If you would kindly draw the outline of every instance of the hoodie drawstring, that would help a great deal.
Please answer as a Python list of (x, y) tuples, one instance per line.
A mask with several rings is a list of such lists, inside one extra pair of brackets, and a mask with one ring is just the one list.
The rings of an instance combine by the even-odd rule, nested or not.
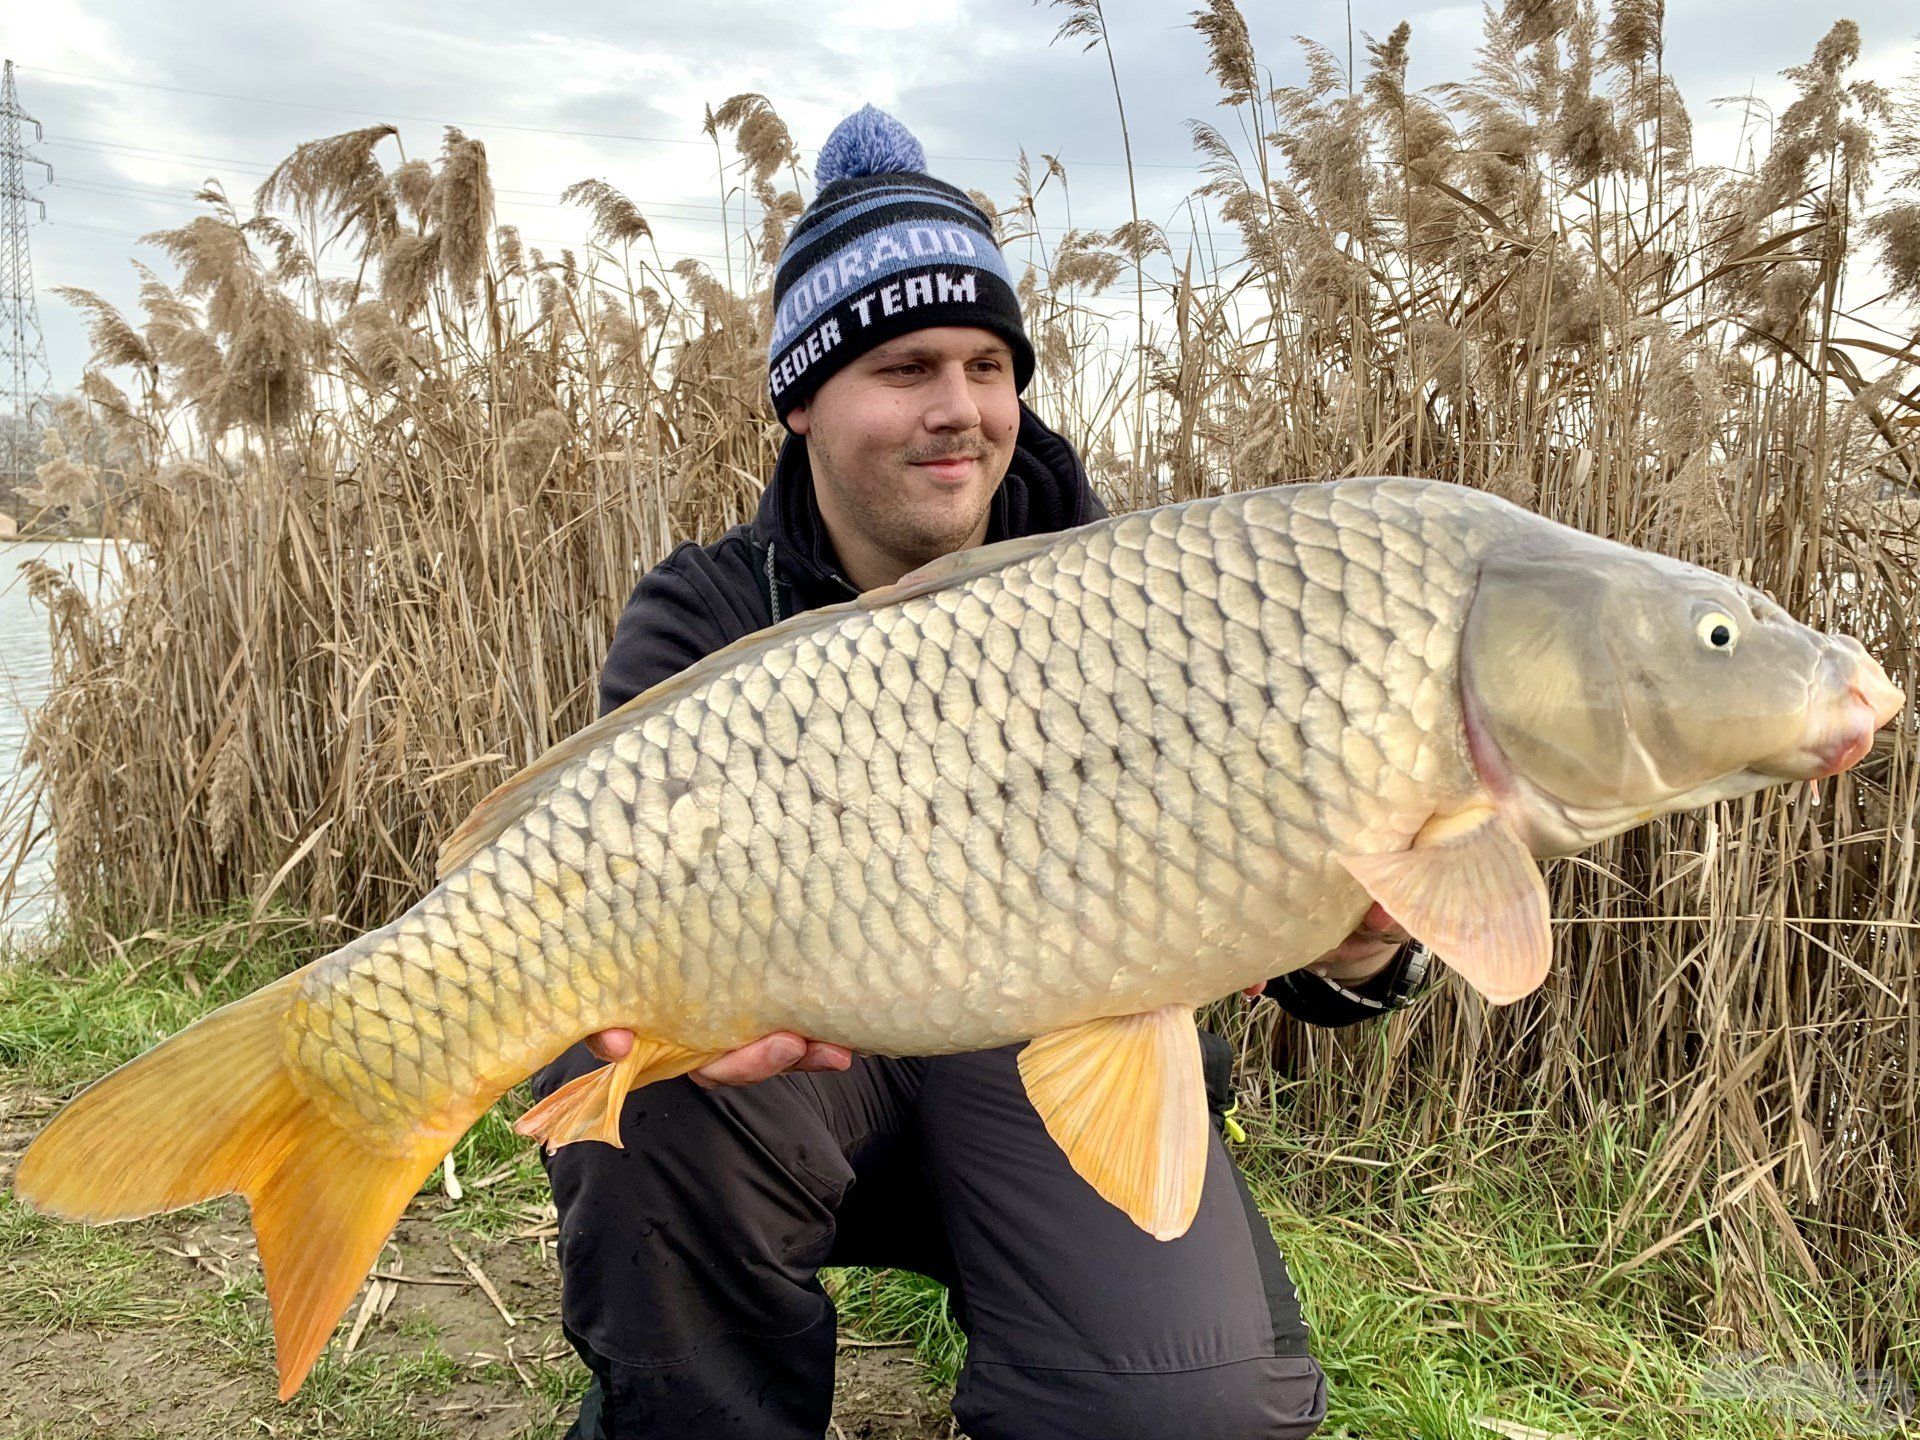
[(768, 540), (764, 567), (767, 580), (771, 610), (771, 623), (778, 624), (782, 618), (778, 592), (778, 582), (776, 576), (775, 542)]

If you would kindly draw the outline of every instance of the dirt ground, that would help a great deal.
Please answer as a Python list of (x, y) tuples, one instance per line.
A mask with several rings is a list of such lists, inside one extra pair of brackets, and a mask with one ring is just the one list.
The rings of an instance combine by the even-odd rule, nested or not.
[[(520, 1228), (487, 1237), (457, 1226), (453, 1201), (432, 1194), (415, 1200), (307, 1385), (290, 1405), (275, 1399), (268, 1315), (244, 1204), (232, 1199), (144, 1223), (98, 1229), (40, 1224), (14, 1209), (10, 1247), (0, 1250), (9, 1305), (0, 1306), (0, 1436), (25, 1440), (150, 1440), (237, 1435), (366, 1437), (370, 1440), (542, 1440), (564, 1434), (587, 1377), (558, 1328), (558, 1288), (551, 1210), (529, 1209)], [(949, 1440), (955, 1433), (942, 1397), (931, 1390), (908, 1348), (846, 1337), (840, 1353), (831, 1440)], [(53, 1102), (0, 1092), (0, 1196), (10, 1192), (12, 1169)]]

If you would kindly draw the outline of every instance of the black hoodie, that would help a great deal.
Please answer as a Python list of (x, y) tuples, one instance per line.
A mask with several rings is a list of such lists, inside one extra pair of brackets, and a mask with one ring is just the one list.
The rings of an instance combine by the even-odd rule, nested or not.
[[(804, 437), (789, 433), (753, 522), (732, 528), (711, 545), (684, 542), (640, 580), (622, 614), (599, 680), (601, 715), (724, 646), (789, 615), (855, 597), (858, 592), (842, 573), (817, 507)], [(1069, 444), (1022, 403), (1015, 449), (1007, 474), (994, 496), (985, 543), (1073, 528), (1107, 515)], [(1398, 982), (1405, 954), (1356, 991), (1349, 993), (1308, 972), (1293, 972), (1270, 983), (1266, 992), (1303, 1020), (1330, 1027), (1351, 1024), (1381, 1014), (1386, 997), (1404, 1003)]]

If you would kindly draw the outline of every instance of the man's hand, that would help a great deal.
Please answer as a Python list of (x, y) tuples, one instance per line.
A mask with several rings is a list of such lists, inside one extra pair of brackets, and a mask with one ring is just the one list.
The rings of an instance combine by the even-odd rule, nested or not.
[[(1351, 985), (1365, 981), (1384, 969), (1398, 949), (1412, 937), (1376, 902), (1370, 908), (1357, 928), (1340, 944), (1304, 968), (1344, 985)], [(1246, 987), (1245, 994), (1256, 997), (1265, 988), (1263, 984)]]
[[(773, 1032), (734, 1050), (688, 1074), (691, 1080), (704, 1088), (751, 1084), (791, 1070), (819, 1072), (846, 1070), (851, 1065), (852, 1052), (845, 1047), (807, 1039), (791, 1032)], [(623, 1058), (631, 1051), (635, 1036), (630, 1029), (612, 1028), (587, 1036), (585, 1044), (597, 1058), (608, 1062)]]

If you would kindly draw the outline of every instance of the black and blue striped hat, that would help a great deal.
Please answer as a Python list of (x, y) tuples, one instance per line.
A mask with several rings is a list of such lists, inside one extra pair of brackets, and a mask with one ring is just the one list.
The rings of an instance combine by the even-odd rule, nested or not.
[(835, 372), (870, 349), (911, 330), (949, 324), (992, 330), (1012, 348), (1017, 388), (1024, 392), (1035, 364), (1012, 281), (987, 217), (962, 190), (928, 175), (923, 147), (900, 122), (869, 104), (837, 125), (817, 158), (815, 201), (799, 216), (775, 274), (773, 323), (769, 349), (769, 394), (781, 421)]

